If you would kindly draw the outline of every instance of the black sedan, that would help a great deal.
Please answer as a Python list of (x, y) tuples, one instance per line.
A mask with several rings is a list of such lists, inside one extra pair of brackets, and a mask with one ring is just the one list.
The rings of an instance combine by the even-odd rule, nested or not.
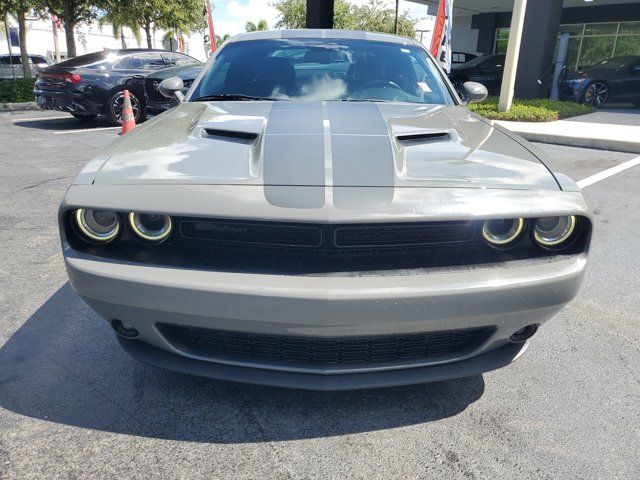
[(499, 95), (504, 69), (505, 57), (504, 53), (494, 55), (486, 55), (475, 58), (463, 64), (457, 65), (453, 65), (449, 77), (459, 94), (462, 92), (462, 85), (466, 82), (471, 81), (481, 83), (486, 87), (490, 95)]
[(567, 70), (560, 83), (561, 98), (581, 102), (596, 107), (600, 107), (607, 103), (632, 103), (640, 107), (640, 56), (621, 56), (609, 59), (597, 64), (578, 71)]
[(173, 67), (149, 74), (144, 80), (145, 101), (148, 114), (152, 115), (161, 113), (179, 104), (176, 99), (166, 97), (159, 91), (159, 85), (165, 78), (177, 77), (182, 79), (184, 87), (183, 93), (186, 93), (195, 79), (202, 69), (202, 64), (199, 63), (195, 65), (186, 65)]
[(118, 125), (122, 123), (123, 92), (126, 88), (130, 91), (133, 110), (136, 122), (144, 120), (146, 114), (143, 88), (141, 82), (136, 81), (153, 71), (184, 64), (200, 65), (196, 59), (180, 53), (156, 50), (140, 49), (129, 49), (125, 50), (108, 50), (89, 54), (73, 58), (55, 65), (44, 68), (39, 72), (34, 91), (38, 105), (42, 109), (70, 112), (74, 117), (85, 120), (92, 119), (104, 114), (113, 124)]

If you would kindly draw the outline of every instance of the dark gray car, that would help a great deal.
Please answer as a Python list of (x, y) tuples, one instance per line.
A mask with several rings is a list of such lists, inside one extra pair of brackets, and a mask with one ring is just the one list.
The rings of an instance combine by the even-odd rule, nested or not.
[[(472, 375), (506, 365), (523, 354), (536, 330), (577, 294), (585, 271), (592, 226), (590, 213), (577, 185), (566, 176), (549, 171), (542, 153), (524, 140), (469, 112), (426, 50), (410, 38), (334, 29), (246, 33), (229, 40), (198, 76), (185, 101), (116, 141), (87, 165), (66, 193), (59, 215), (65, 261), (72, 286), (84, 300), (112, 325), (122, 346), (134, 357), (152, 364), (184, 372), (229, 380), (324, 390), (399, 385)], [(475, 83), (464, 88), (469, 101), (484, 98), (486, 90)], [(183, 89), (179, 79), (165, 80), (159, 87), (167, 93)]]

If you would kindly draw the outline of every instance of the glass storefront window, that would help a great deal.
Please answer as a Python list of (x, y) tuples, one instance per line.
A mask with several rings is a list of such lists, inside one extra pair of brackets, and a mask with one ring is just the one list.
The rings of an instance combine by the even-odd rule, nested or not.
[(628, 36), (622, 36), (618, 37), (614, 56), (633, 55), (640, 55), (640, 35), (630, 35)]
[[(559, 25), (558, 36), (566, 33), (570, 35), (566, 64), (568, 68), (577, 69), (590, 66), (616, 56), (631, 55), (640, 55), (640, 20), (630, 22), (615, 22)], [(506, 53), (509, 33), (509, 28), (498, 28), (496, 32), (494, 47), (494, 53), (501, 54)]]
[(573, 69), (586, 67), (616, 56), (629, 55), (640, 55), (640, 21), (632, 22), (614, 22), (583, 24), (560, 25), (559, 34), (570, 33), (570, 38), (566, 66)]
[(583, 40), (578, 64), (578, 68), (584, 68), (601, 62), (613, 56), (613, 50), (615, 42), (615, 36), (595, 36), (587, 37), (585, 36)]
[(584, 32), (584, 35), (613, 35), (617, 34), (618, 26), (618, 22), (614, 23), (600, 23), (586, 24)]
[(636, 22), (621, 22), (619, 32), (620, 35), (624, 35), (631, 34), (640, 35), (640, 21)]

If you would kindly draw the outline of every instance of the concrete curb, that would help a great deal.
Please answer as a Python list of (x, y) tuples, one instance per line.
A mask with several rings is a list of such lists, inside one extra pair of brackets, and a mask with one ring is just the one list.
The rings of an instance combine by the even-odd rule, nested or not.
[(0, 111), (19, 111), (38, 110), (38, 106), (36, 102), (23, 102), (21, 103), (0, 103)]
[(536, 142), (569, 146), (596, 149), (632, 153), (640, 153), (640, 143), (613, 139), (601, 138), (596, 138), (574, 137), (551, 134), (527, 132), (514, 130), (511, 128), (508, 129), (529, 141)]

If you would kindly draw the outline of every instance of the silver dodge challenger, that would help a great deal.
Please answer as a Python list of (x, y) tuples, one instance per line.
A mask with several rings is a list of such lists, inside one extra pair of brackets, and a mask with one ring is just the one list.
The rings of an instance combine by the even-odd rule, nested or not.
[(543, 153), (522, 139), (470, 112), (464, 104), (486, 97), (484, 86), (467, 82), (461, 99), (424, 47), (411, 39), (381, 34), (327, 30), (296, 30), (244, 34), (230, 39), (206, 65), (184, 97), (180, 79), (164, 79), (161, 92), (178, 97), (181, 103), (122, 137), (88, 163), (71, 185), (58, 212), (64, 257), (71, 285), (85, 302), (109, 322), (123, 348), (136, 359), (176, 371), (234, 381), (319, 390), (352, 389), (418, 383), (474, 375), (507, 365), (521, 355), (540, 326), (576, 296), (584, 276), (593, 222), (578, 185), (566, 176), (550, 171)]

